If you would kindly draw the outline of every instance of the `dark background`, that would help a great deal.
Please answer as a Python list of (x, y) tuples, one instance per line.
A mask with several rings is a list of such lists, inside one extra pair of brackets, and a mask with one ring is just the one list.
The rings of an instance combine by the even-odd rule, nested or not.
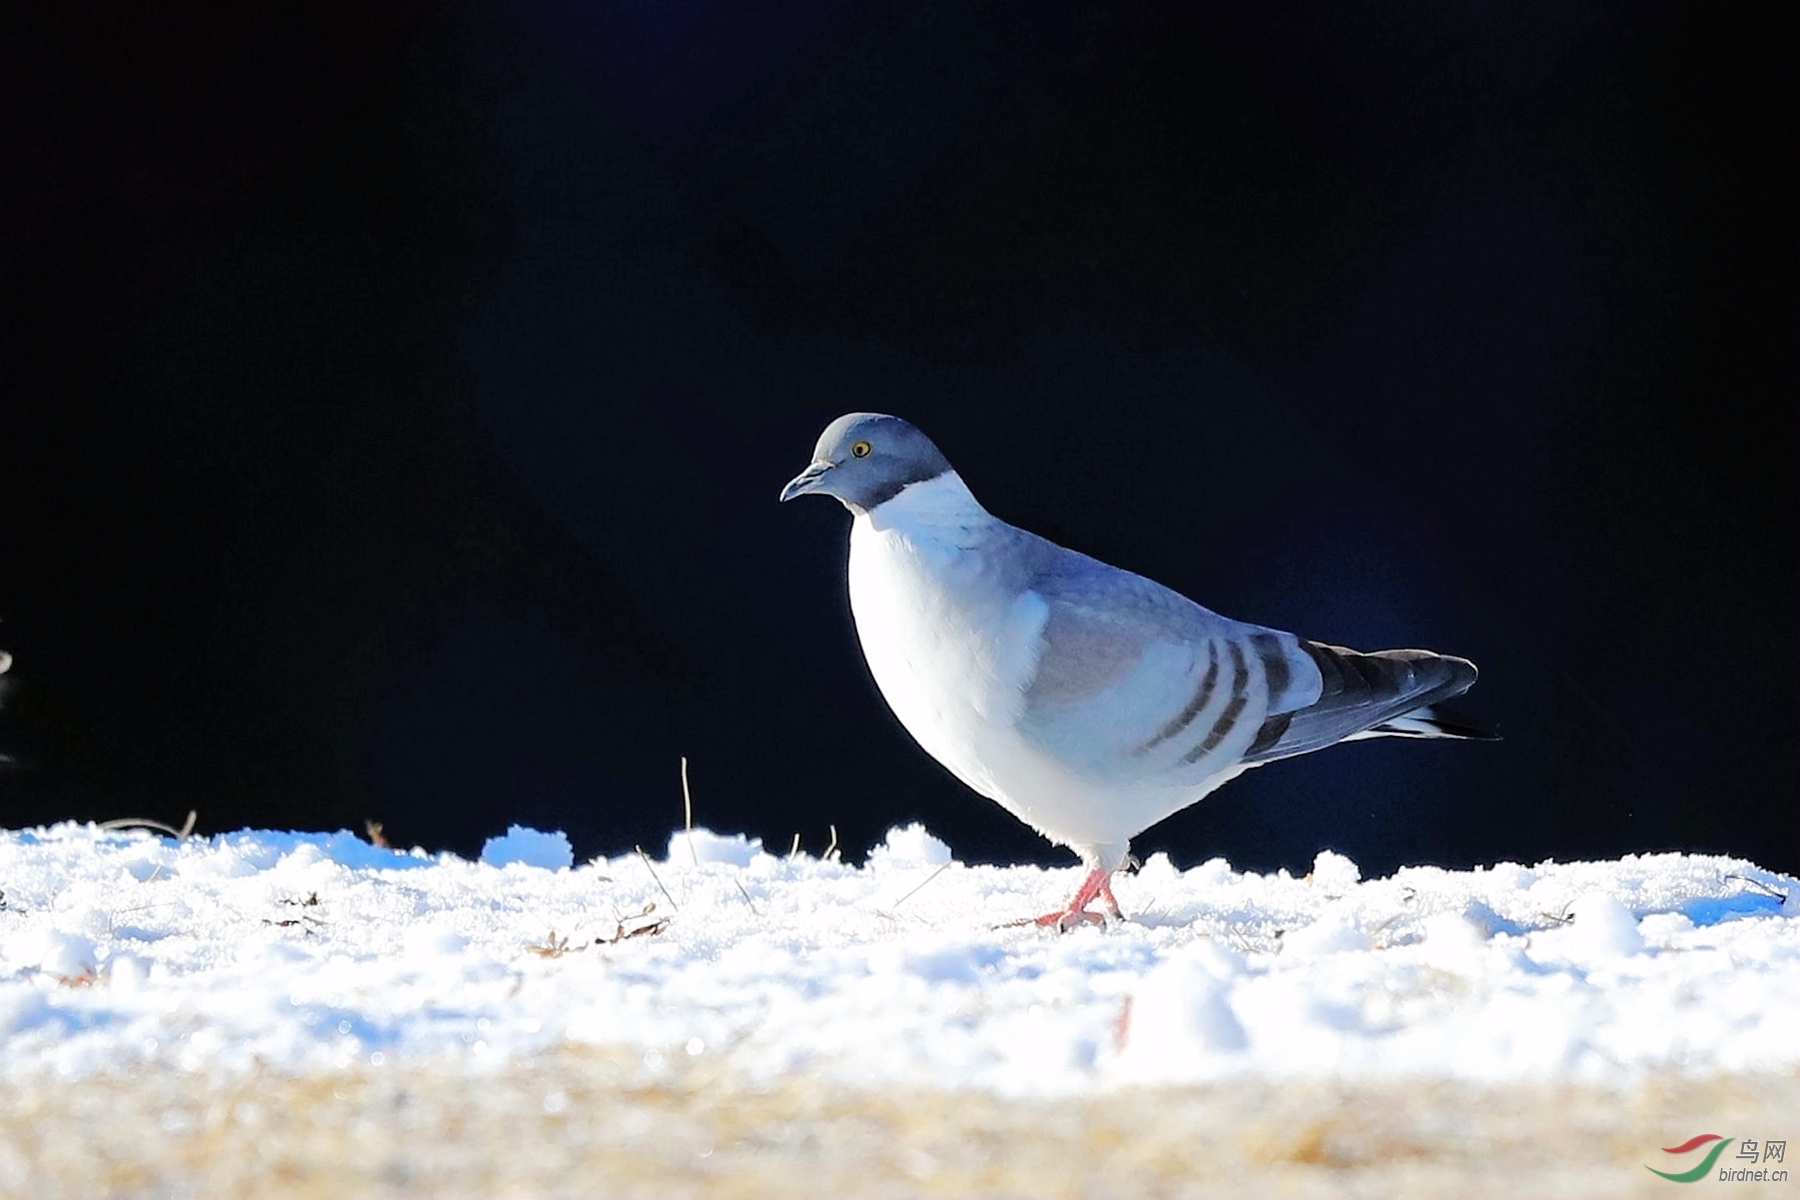
[(397, 842), (472, 853), (512, 821), (568, 830), (582, 855), (655, 845), (682, 819), (677, 756), (690, 755), (700, 822), (821, 850), (831, 822), (856, 854), (894, 823), (921, 818), (971, 861), (1069, 860), (934, 765), (888, 716), (862, 666), (842, 589), (847, 517), (831, 502), (774, 503), (828, 419), (853, 408), (902, 413), (932, 433), (992, 511), (1240, 617), (1363, 648), (1421, 645), (1471, 656), (1485, 672), (1463, 710), (1502, 729), (1501, 744), (1358, 744), (1253, 773), (1139, 839), (1139, 850), (1302, 870), (1327, 845), (1370, 870), (1670, 850), (1727, 851), (1800, 872), (1795, 669), (1795, 33), (1792, 10), (1695, 3), (1168, 5), (1061, 3), (455, 2), (447, 5), (105, 5), (7, 18), (4, 377), (0, 406), (0, 642), (17, 657), (0, 723), (0, 825), (200, 811), (200, 829), (386, 827)]

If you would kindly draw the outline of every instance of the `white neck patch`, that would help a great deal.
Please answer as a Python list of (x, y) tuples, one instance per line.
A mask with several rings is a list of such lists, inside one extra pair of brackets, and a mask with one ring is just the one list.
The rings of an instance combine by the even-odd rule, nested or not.
[(874, 530), (886, 532), (890, 529), (905, 534), (931, 535), (969, 529), (992, 519), (969, 490), (957, 472), (949, 470), (931, 479), (911, 484), (889, 499), (862, 514)]

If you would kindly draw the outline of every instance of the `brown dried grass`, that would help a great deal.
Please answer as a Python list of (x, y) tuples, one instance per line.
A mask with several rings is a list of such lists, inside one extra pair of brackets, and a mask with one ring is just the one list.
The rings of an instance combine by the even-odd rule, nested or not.
[(1800, 1114), (1800, 1075), (1655, 1080), (1621, 1091), (1565, 1085), (1485, 1087), (1438, 1082), (1324, 1083), (1226, 1082), (1197, 1088), (1132, 1090), (1076, 1099), (1018, 1101), (976, 1092), (852, 1089), (804, 1076), (752, 1087), (705, 1058), (674, 1063), (664, 1077), (651, 1081), (639, 1060), (607, 1051), (571, 1049), (486, 1072), (393, 1063), (325, 1076), (266, 1071), (212, 1078), (161, 1068), (87, 1078), (15, 1080), (0, 1090), (0, 1195), (37, 1197), (187, 1195), (207, 1197), (938, 1196), (1632, 1196), (1665, 1193), (1670, 1185), (1643, 1169), (1664, 1146), (1699, 1132), (1784, 1137)]

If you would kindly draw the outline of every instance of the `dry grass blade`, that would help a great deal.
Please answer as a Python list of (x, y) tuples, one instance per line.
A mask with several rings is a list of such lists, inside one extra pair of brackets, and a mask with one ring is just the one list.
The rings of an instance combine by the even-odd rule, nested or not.
[(897, 909), (908, 900), (946, 871), (953, 864), (949, 860), (942, 864), (925, 879), (916, 885), (902, 896), (890, 907), (890, 911)]
[(633, 847), (644, 864), (651, 877), (659, 889), (668, 901), (672, 909), (678, 909), (679, 907), (656, 873), (647, 854), (639, 844)]
[(1780, 891), (1761, 881), (1745, 875), (1733, 873), (1726, 876), (1726, 878), (1738, 880), (1744, 882), (1761, 893), (1780, 900), (1784, 905), (1788, 899), (1788, 894)]
[(685, 755), (680, 758), (680, 769), (684, 803), (684, 826), (686, 838), (692, 864), (698, 868), (698, 860), (692, 837), (693, 827), (693, 812), (688, 773), (688, 760)]
[(180, 828), (149, 818), (118, 818), (99, 823), (98, 828), (105, 830), (119, 830), (143, 828), (163, 832), (179, 840), (184, 840), (191, 835), (197, 822), (197, 810), (190, 810), (184, 823)]
[[(680, 760), (680, 769), (684, 803), (685, 837), (693, 866), (697, 868), (700, 866), (692, 837), (693, 829), (693, 810), (688, 771), (688, 759), (683, 755)], [(741, 897), (754, 915), (760, 916), (751, 898), (741, 882), (733, 876), (733, 881)]]
[(667, 923), (666, 919), (650, 917), (656, 907), (652, 901), (638, 914), (631, 919), (645, 922), (628, 928), (623, 918), (616, 923), (614, 935), (609, 939), (596, 939), (612, 945), (635, 938), (658, 935), (666, 929)]
[(572, 946), (568, 938), (551, 930), (543, 944), (530, 944), (525, 947), (527, 951), (538, 956), (548, 958), (556, 958), (571, 952), (577, 952), (587, 947), (588, 943)]

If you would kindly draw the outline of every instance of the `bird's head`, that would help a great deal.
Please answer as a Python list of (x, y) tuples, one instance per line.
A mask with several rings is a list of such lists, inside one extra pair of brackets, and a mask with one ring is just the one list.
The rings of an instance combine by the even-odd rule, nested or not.
[(884, 414), (854, 413), (842, 416), (827, 426), (815, 446), (812, 463), (781, 490), (780, 501), (811, 493), (833, 496), (853, 512), (867, 511), (892, 498), (909, 485), (938, 477), (951, 470), (949, 462), (927, 436), (905, 420)]

